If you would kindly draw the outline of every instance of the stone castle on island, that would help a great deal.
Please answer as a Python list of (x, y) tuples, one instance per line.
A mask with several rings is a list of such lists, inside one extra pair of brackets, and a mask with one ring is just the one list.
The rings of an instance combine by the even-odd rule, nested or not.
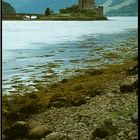
[(95, 9), (96, 7), (95, 0), (79, 0), (78, 6), (80, 10), (82, 10)]
[(46, 8), (50, 10), (49, 11), (47, 14), (46, 11), (44, 15), (37, 14), (33, 14), (33, 15), (28, 13), (26, 14), (27, 13), (21, 14), (23, 13), (8, 14), (3, 15), (3, 19), (7, 19), (26, 20), (58, 20), (107, 20), (107, 17), (104, 15), (103, 10), (103, 6), (96, 6), (96, 0), (77, 0), (77, 3), (79, 4), (74, 4), (71, 6), (64, 9), (59, 9), (59, 13), (57, 13), (49, 12), (51, 11), (50, 8)]
[(78, 8), (81, 10), (90, 10), (94, 11), (100, 15), (103, 15), (103, 6), (100, 6), (96, 7), (96, 3), (95, 0), (79, 0), (78, 4)]

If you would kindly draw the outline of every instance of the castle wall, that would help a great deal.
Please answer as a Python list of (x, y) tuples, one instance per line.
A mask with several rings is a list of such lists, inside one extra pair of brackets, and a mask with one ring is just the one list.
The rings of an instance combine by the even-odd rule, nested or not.
[(100, 6), (96, 7), (96, 5), (95, 0), (79, 0), (79, 4), (78, 5), (80, 10), (89, 10), (93, 12), (95, 12), (93, 13), (97, 16), (98, 15), (99, 16), (103, 16), (104, 15), (103, 12), (103, 6)]
[(79, 0), (79, 9), (81, 10), (92, 9), (96, 8), (95, 0)]
[(99, 15), (103, 15), (103, 6), (98, 6), (98, 13)]

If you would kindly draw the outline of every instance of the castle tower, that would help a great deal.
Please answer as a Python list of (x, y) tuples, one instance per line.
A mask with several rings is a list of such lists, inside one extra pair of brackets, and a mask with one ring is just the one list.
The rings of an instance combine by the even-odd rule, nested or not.
[(97, 8), (96, 7), (95, 0), (79, 0), (79, 4), (78, 5), (80, 10), (93, 9)]

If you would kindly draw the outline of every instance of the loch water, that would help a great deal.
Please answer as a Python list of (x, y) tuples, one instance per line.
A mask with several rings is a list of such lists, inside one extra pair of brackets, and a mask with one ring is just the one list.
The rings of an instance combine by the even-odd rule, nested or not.
[[(36, 87), (40, 84), (45, 86), (50, 83), (54, 83), (65, 78), (69, 78), (74, 75), (78, 74), (80, 69), (93, 68), (101, 68), (108, 64), (120, 63), (127, 59), (134, 58), (137, 54), (137, 41), (138, 17), (108, 17), (108, 21), (2, 21), (2, 33), (3, 31), (2, 40), (2, 86), (3, 94), (22, 93), (26, 93), (38, 90)], [(134, 45), (133, 45), (132, 41), (135, 41)], [(129, 39), (129, 43), (127, 42)]]

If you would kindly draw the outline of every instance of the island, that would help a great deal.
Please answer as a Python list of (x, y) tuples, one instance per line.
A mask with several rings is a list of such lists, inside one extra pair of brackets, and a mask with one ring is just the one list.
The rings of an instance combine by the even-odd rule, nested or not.
[(104, 15), (103, 10), (103, 6), (96, 6), (95, 0), (79, 0), (78, 3), (78, 4), (73, 5), (64, 9), (60, 9), (58, 13), (54, 13), (48, 6), (43, 14), (37, 14), (19, 13), (10, 13), (12, 14), (3, 13), (3, 20), (36, 20), (107, 20), (107, 17)]

